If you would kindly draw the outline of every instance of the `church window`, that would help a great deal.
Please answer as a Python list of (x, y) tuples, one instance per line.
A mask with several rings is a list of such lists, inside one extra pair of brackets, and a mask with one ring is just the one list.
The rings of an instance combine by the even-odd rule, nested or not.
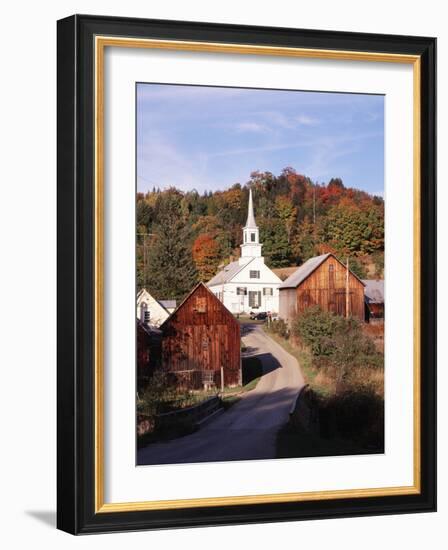
[(260, 277), (260, 271), (258, 270), (250, 270), (249, 275), (251, 279), (259, 279)]
[(245, 287), (237, 287), (237, 295), (246, 295), (247, 293), (247, 288)]
[(255, 237), (256, 237), (255, 233), (251, 233), (251, 242), (255, 242)]
[(273, 289), (268, 287), (264, 287), (266, 288), (263, 288), (263, 295), (268, 296), (272, 296), (273, 294)]

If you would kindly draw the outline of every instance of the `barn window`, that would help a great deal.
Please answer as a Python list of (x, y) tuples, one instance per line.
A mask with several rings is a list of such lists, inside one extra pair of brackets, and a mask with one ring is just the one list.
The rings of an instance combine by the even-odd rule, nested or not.
[(237, 295), (247, 295), (247, 288), (245, 287), (237, 287)]
[(259, 279), (260, 277), (260, 271), (258, 270), (250, 270), (249, 274), (250, 278), (254, 278)]
[(206, 297), (197, 297), (196, 300), (195, 311), (198, 313), (205, 313), (207, 308), (206, 307), (207, 304)]
[(249, 307), (254, 308), (259, 308), (261, 304), (261, 291), (249, 291)]
[(268, 296), (272, 296), (273, 294), (273, 289), (271, 288), (266, 287), (264, 288), (263, 289), (263, 295)]

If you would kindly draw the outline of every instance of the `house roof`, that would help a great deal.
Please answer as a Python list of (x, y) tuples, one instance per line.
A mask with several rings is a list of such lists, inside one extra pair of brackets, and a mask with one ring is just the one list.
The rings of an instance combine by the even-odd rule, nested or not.
[(145, 288), (142, 288), (137, 294), (136, 299), (137, 297), (137, 301), (144, 293), (148, 293), (149, 294)]
[(152, 325), (149, 325), (143, 322), (139, 319), (137, 317), (137, 325), (145, 332), (151, 337), (156, 336), (160, 336), (162, 333), (160, 329)]
[(168, 309), (169, 308), (174, 309), (176, 306), (176, 300), (155, 300), (152, 295), (148, 292), (146, 288), (142, 288), (137, 294), (137, 305), (139, 301), (145, 294), (147, 294), (149, 298), (153, 299), (159, 306), (169, 314)]
[(207, 286), (212, 286), (216, 285), (223, 284), (232, 280), (236, 274), (249, 264), (253, 258), (248, 258), (247, 262), (241, 265), (240, 265), (239, 261), (235, 261), (228, 264), (209, 281), (208, 280)]
[(362, 281), (365, 285), (365, 298), (367, 302), (372, 303), (384, 303), (384, 280), (364, 280)]
[(176, 304), (177, 304), (176, 300), (158, 300), (159, 304), (163, 306), (166, 309), (172, 309), (176, 308)]
[[(338, 258), (331, 253), (327, 253), (319, 256), (313, 257), (309, 259), (303, 264), (279, 286), (280, 290), (288, 288), (295, 288), (298, 286), (316, 270), (328, 257), (332, 256), (339, 262), (343, 265)], [(364, 284), (359, 277), (350, 270), (351, 274)]]

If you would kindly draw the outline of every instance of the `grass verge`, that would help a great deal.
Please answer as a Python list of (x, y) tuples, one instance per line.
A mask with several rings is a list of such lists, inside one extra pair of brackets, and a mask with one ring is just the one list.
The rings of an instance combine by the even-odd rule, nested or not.
[(322, 358), (313, 357), (308, 350), (297, 346), (295, 341), (288, 340), (277, 334), (269, 332), (270, 337), (298, 360), (306, 380), (316, 397), (315, 406), (319, 420), (317, 432), (311, 433), (289, 422), (279, 431), (277, 439), (277, 457), (335, 456), (341, 455), (380, 453), (384, 452), (384, 399), (383, 395), (384, 373), (381, 368), (370, 368), (368, 364), (349, 366), (345, 378), (340, 382), (337, 369)]

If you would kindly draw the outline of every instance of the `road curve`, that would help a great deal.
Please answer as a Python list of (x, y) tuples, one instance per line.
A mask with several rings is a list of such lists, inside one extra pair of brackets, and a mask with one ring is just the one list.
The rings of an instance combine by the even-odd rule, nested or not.
[(256, 356), (262, 361), (263, 375), (255, 389), (243, 395), (241, 400), (208, 424), (193, 434), (165, 442), (153, 443), (137, 452), (137, 465), (186, 463), (275, 458), (275, 441), (278, 430), (287, 421), (291, 405), (304, 383), (304, 379), (297, 360), (266, 334), (259, 324), (243, 325), (243, 341), (247, 348), (247, 355)]

